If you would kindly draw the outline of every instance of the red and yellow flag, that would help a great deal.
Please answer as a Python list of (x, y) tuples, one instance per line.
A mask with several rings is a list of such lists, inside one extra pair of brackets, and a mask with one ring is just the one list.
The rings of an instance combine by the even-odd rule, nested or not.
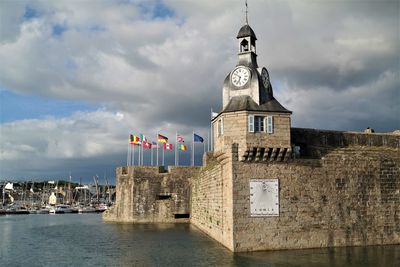
[(163, 143), (168, 143), (168, 138), (165, 136), (158, 134), (158, 142)]
[(140, 144), (140, 138), (137, 136), (131, 134), (130, 137), (130, 144), (132, 144), (136, 145)]

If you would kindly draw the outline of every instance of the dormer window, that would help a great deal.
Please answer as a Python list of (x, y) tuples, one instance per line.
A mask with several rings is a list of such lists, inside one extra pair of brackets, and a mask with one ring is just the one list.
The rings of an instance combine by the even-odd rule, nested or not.
[(249, 44), (247, 40), (246, 39), (242, 39), (244, 40), (241, 42), (240, 48), (240, 52), (248, 52), (249, 50)]

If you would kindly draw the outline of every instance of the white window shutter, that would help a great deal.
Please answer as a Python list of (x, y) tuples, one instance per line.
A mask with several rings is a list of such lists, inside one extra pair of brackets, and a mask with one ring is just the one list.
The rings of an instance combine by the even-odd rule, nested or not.
[(254, 132), (254, 115), (249, 115), (248, 118), (248, 131), (250, 132)]
[(267, 130), (267, 133), (273, 133), (273, 116), (267, 116), (267, 128), (266, 126)]

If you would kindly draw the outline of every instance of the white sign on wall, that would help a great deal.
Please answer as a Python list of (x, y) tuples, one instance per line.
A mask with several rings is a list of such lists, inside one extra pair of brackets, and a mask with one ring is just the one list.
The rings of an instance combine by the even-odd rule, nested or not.
[(279, 179), (250, 179), (250, 215), (253, 217), (279, 216)]

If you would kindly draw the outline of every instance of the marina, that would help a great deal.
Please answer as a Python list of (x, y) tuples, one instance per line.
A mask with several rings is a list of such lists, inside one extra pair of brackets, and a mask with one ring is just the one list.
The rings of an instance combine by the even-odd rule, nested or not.
[(107, 183), (103, 186), (98, 184), (98, 178), (94, 177), (95, 185), (84, 185), (72, 183), (71, 178), (69, 182), (61, 181), (33, 182), (4, 182), (0, 183), (0, 192), (2, 192), (2, 200), (0, 204), (0, 215), (17, 215), (40, 214), (58, 214), (81, 213), (102, 213), (110, 207), (115, 199), (115, 191), (112, 186)]

